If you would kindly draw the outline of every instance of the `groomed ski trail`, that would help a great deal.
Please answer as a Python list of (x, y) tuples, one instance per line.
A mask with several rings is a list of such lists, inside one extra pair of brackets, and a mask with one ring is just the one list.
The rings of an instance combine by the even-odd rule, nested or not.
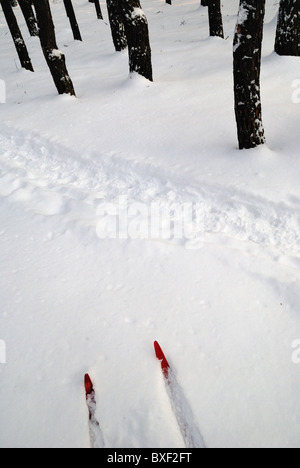
[(90, 442), (91, 448), (104, 448), (105, 446), (103, 435), (101, 430), (100, 425), (96, 417), (96, 400), (95, 391), (91, 380), (89, 374), (85, 374), (84, 379), (85, 390), (86, 396), (86, 401), (88, 409), (89, 417), (89, 430)]
[(193, 414), (185, 397), (182, 389), (177, 381), (175, 374), (168, 362), (158, 342), (154, 341), (154, 346), (157, 359), (161, 362), (162, 373), (163, 373), (166, 389), (170, 402), (184, 441), (186, 448), (206, 448), (203, 438), (199, 430), (194, 421)]

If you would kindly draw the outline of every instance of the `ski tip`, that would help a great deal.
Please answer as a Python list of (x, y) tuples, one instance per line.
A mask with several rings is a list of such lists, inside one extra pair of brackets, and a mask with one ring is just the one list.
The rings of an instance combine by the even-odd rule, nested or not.
[(84, 381), (85, 387), (86, 396), (90, 395), (93, 391), (93, 385), (91, 380), (89, 374), (86, 373), (84, 377)]
[(170, 368), (169, 364), (158, 342), (156, 340), (154, 343), (154, 347), (157, 359), (161, 362), (161, 364), (162, 370), (166, 378), (167, 376), (168, 378), (168, 373)]
[(163, 360), (164, 355), (160, 346), (158, 342), (156, 340), (154, 343), (154, 347), (157, 359), (161, 360), (162, 358)]

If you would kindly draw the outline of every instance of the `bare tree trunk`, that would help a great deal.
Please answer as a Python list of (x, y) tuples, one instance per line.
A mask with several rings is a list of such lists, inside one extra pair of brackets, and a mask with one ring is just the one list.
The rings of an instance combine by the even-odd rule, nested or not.
[(29, 32), (31, 36), (37, 36), (39, 35), (35, 15), (32, 7), (32, 3), (31, 0), (18, 0), (21, 9), (27, 25)]
[(262, 122), (262, 111), (260, 93), (260, 80), (261, 58), (264, 19), (265, 11), (265, 0), (240, 0), (240, 5), (234, 40), (234, 82), (235, 110), (238, 134), (239, 149), (252, 148), (265, 143), (264, 130)]
[(119, 3), (114, 0), (107, 0), (107, 7), (112, 36), (114, 45), (116, 51), (121, 51), (127, 48), (127, 41), (123, 19), (122, 10)]
[[(96, 12), (97, 16), (97, 18), (102, 20), (103, 18), (103, 17), (100, 4), (99, 1), (100, 0), (89, 0), (90, 3), (94, 3), (95, 5)], [(114, 0), (116, 1), (118, 0)]]
[(224, 38), (223, 23), (222, 19), (221, 4), (221, 0), (208, 0), (208, 10), (209, 18), (210, 36), (215, 36), (219, 37)]
[(277, 54), (287, 56), (300, 56), (300, 0), (281, 0), (280, 2), (276, 35), (275, 46), (275, 50)]
[(27, 48), (18, 25), (16, 18), (13, 11), (11, 2), (7, 0), (0, 0), (1, 6), (9, 28), (17, 51), (22, 67), (28, 70), (33, 72), (34, 70), (28, 53)]
[(72, 0), (63, 0), (67, 15), (69, 19), (73, 34), (74, 40), (77, 40), (82, 41), (82, 39), (77, 21), (75, 13), (72, 2)]
[(49, 3), (49, 0), (33, 0), (39, 28), (39, 33), (41, 45), (45, 58), (51, 73), (58, 92), (60, 94), (69, 94), (75, 96), (74, 88), (66, 67), (64, 54), (60, 51), (59, 51), (56, 43), (55, 30)]
[(149, 38), (148, 24), (147, 19), (141, 7), (139, 0), (120, 0), (122, 6), (123, 18), (129, 51), (129, 64), (130, 72), (136, 72), (151, 81), (153, 81), (151, 56), (151, 50)]

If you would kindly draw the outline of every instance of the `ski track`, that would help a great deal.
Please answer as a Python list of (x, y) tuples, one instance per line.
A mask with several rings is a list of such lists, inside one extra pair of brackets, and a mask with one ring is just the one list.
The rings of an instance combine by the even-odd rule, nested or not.
[[(67, 223), (78, 223), (82, 226), (96, 229), (98, 219), (97, 210), (102, 202), (116, 202), (122, 196), (128, 197), (129, 203), (142, 203), (148, 205), (154, 202), (160, 206), (169, 207), (173, 204), (198, 204), (202, 212), (204, 234), (220, 234), (243, 241), (253, 242), (265, 247), (276, 249), (278, 253), (294, 256), (300, 256), (299, 234), (300, 230), (300, 200), (294, 200), (293, 205), (283, 203), (275, 203), (261, 197), (233, 188), (204, 184), (198, 187), (185, 184), (183, 179), (176, 180), (173, 176), (169, 177), (157, 168), (125, 159), (121, 154), (79, 154), (53, 141), (48, 140), (32, 133), (26, 135), (20, 130), (2, 127), (0, 134), (1, 153), (0, 158), (0, 197), (22, 203), (26, 209), (46, 216), (59, 216)], [(192, 248), (194, 240), (189, 237), (180, 241), (170, 236), (168, 241)]]

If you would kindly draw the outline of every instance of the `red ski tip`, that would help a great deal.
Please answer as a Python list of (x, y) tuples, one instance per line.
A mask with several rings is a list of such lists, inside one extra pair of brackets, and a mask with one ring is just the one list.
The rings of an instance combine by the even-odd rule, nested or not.
[(161, 362), (161, 367), (164, 375), (167, 379), (169, 371), (170, 367), (168, 362), (158, 342), (156, 341), (155, 340), (154, 345), (155, 351), (157, 359)]
[(90, 395), (94, 391), (92, 382), (90, 378), (89, 374), (85, 374), (84, 379), (85, 388), (86, 396)]

